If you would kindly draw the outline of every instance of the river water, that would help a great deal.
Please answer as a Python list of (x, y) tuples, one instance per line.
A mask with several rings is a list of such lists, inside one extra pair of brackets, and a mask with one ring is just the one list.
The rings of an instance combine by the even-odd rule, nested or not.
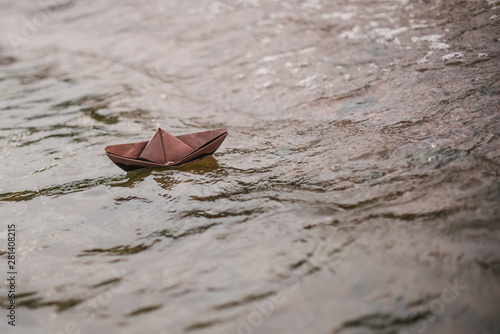
[[(3, 333), (499, 333), (500, 297), (500, 99), (500, 4), (495, 1), (408, 0), (206, 1), (155, 0), (146, 1), (0, 1), (1, 40), (0, 57), (0, 199), (2, 272), (7, 272), (7, 224), (17, 225), (16, 327), (8, 326), (5, 309), (0, 326)], [(159, 126), (174, 135), (227, 127), (229, 136), (213, 157), (177, 168), (124, 173), (105, 156), (104, 146), (148, 140)], [(0, 301), (3, 310), (9, 305), (7, 281), (2, 280)]]

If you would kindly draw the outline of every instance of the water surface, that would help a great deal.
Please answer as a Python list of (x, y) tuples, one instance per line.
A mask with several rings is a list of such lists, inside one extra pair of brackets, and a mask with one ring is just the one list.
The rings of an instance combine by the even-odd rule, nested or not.
[[(500, 219), (499, 8), (496, 1), (128, 1), (59, 1), (52, 3), (0, 1), (1, 36), (0, 65), (0, 213), (2, 217), (2, 263), (6, 263), (7, 224), (16, 224), (18, 232), (18, 324), (15, 329), (0, 322), (3, 333), (498, 333), (500, 290), (499, 223)], [(124, 173), (103, 154), (106, 145), (148, 140), (158, 126), (175, 135), (217, 128), (228, 128), (229, 136), (213, 157), (178, 168)], [(1, 292), (0, 303), (7, 306), (6, 293)]]

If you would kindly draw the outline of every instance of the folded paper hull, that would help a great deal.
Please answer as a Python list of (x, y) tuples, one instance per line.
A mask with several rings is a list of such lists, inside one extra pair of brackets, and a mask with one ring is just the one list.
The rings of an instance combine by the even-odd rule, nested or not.
[(134, 171), (149, 168), (168, 167), (179, 166), (191, 162), (202, 159), (211, 155), (218, 149), (227, 136), (227, 129), (221, 129), (195, 133), (174, 137), (159, 128), (150, 141), (109, 146), (105, 148), (107, 156), (119, 167), (126, 171)]

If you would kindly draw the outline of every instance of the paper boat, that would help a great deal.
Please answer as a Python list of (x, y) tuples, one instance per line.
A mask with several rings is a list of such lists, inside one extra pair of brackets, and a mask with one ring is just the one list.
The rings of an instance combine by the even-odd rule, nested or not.
[(220, 129), (194, 133), (178, 136), (174, 136), (159, 128), (150, 141), (141, 142), (108, 146), (105, 149), (107, 156), (119, 167), (126, 171), (133, 171), (148, 168), (166, 167), (182, 165), (193, 161), (202, 159), (211, 155), (218, 149), (228, 134), (226, 129)]

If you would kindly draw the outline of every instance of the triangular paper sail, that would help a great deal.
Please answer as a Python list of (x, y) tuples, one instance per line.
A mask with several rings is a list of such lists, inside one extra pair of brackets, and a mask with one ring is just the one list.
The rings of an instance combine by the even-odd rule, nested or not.
[(227, 129), (222, 129), (206, 131), (179, 136), (176, 137), (159, 128), (150, 141), (109, 146), (105, 148), (106, 153), (111, 160), (121, 168), (127, 171), (156, 167), (161, 167), (176, 166), (204, 158), (214, 153), (220, 146), (227, 136)]
[(163, 130), (162, 130), (162, 137), (165, 153), (167, 163), (168, 162), (175, 162), (180, 159), (188, 155), (193, 152), (196, 147), (191, 147), (182, 141)]
[(165, 152), (163, 145), (163, 141), (161, 133), (161, 129), (158, 129), (139, 156), (140, 159), (145, 159), (154, 162), (162, 164), (166, 163), (166, 159)]
[(153, 137), (139, 156), (139, 158), (162, 164), (170, 162), (174, 162), (188, 155), (193, 152), (193, 148), (182, 141), (161, 129), (158, 129)]

